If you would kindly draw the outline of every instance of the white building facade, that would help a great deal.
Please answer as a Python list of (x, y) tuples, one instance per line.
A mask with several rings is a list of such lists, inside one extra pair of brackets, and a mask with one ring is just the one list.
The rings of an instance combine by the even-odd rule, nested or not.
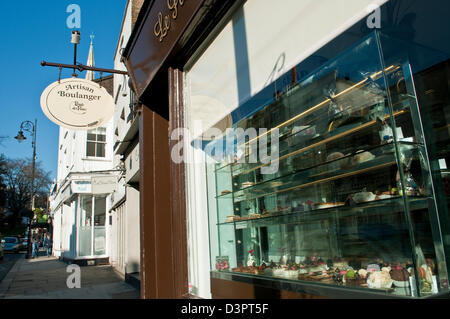
[[(117, 74), (114, 77), (114, 97), (116, 106), (113, 124), (114, 134), (113, 138), (114, 166), (124, 168), (119, 178), (114, 191), (110, 199), (110, 211), (112, 220), (110, 248), (111, 254), (111, 263), (115, 269), (127, 278), (139, 279), (140, 265), (140, 228), (139, 199), (139, 156), (138, 131), (139, 125), (136, 112), (137, 102), (134, 95), (129, 86), (129, 77)], [(140, 8), (144, 1), (128, 0), (125, 10), (121, 29), (114, 58), (114, 69), (126, 71), (126, 67), (122, 62), (122, 52), (126, 45), (130, 36)]]

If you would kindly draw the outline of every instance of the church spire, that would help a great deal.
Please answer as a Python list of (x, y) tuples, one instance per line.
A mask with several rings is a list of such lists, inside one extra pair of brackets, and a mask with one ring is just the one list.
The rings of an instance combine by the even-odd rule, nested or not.
[[(91, 40), (88, 58), (87, 62), (87, 66), (94, 67), (95, 65), (94, 57), (93, 42), (95, 36), (93, 35), (90, 36)], [(86, 74), (86, 79), (89, 80), (93, 81), (95, 77), (94, 72), (95, 71), (87, 71)]]

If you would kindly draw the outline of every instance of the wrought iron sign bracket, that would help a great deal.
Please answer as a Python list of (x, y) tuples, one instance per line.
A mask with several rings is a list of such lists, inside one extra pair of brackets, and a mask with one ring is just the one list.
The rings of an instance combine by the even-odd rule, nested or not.
[(42, 60), (41, 64), (43, 67), (47, 66), (54, 67), (72, 69), (76, 69), (80, 72), (87, 71), (95, 71), (105, 73), (112, 73), (117, 74), (128, 75), (128, 72), (119, 70), (101, 68), (91, 67), (81, 64), (74, 65), (55, 63), (43, 61)]

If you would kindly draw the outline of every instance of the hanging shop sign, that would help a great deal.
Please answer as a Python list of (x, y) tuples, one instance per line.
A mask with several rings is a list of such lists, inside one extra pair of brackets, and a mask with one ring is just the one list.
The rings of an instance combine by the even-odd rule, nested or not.
[(97, 83), (88, 80), (75, 78), (71, 78), (55, 82), (46, 88), (41, 96), (41, 108), (45, 115), (53, 122), (60, 126), (74, 130), (87, 130), (96, 128), (102, 125), (113, 117), (114, 113), (114, 102), (113, 98), (106, 90)]

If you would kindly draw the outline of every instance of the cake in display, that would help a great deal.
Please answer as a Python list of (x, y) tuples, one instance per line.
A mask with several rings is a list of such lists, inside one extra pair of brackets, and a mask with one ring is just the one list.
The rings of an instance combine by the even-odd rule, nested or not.
[(395, 268), (390, 271), (390, 275), (393, 281), (394, 286), (402, 288), (409, 287), (409, 282), (410, 274), (406, 269), (401, 267), (402, 266), (396, 266)]
[(368, 279), (367, 278), (367, 283), (369, 288), (380, 289), (387, 289), (392, 287), (393, 281), (388, 271), (374, 271), (372, 272), (371, 272)]

